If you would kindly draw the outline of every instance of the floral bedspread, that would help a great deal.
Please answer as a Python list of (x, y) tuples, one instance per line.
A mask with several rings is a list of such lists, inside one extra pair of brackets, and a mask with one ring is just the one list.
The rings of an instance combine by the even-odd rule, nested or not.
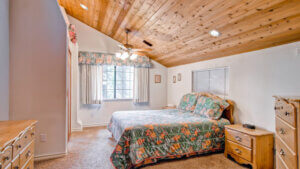
[(176, 109), (167, 109), (165, 110), (126, 111), (114, 112), (108, 128), (118, 142), (111, 156), (111, 161), (115, 168), (120, 169), (126, 169), (138, 167), (143, 165), (157, 162), (160, 159), (166, 159), (179, 158), (183, 156), (188, 156), (219, 151), (224, 150), (224, 126), (231, 123), (226, 119), (212, 120), (198, 116), (188, 112), (181, 112)]

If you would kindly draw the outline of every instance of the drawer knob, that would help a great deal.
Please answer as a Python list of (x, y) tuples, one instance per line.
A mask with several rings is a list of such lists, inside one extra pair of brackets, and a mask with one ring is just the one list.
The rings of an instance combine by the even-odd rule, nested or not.
[(240, 142), (242, 141), (242, 138), (238, 136), (235, 136), (235, 139)]
[(284, 156), (285, 154), (285, 152), (281, 149), (279, 153), (280, 155)]
[(19, 169), (19, 167), (17, 166), (15, 166), (14, 169)]
[(22, 147), (20, 144), (17, 146), (18, 149)]
[(280, 131), (280, 134), (284, 135), (285, 133), (284, 129), (282, 128), (278, 131)]
[(289, 112), (285, 112), (285, 116), (289, 116), (291, 114)]
[(235, 149), (236, 153), (241, 154), (241, 150), (237, 149)]
[(3, 158), (3, 161), (5, 161), (9, 160), (9, 157), (7, 156)]
[(34, 136), (36, 134), (33, 132), (32, 131), (31, 136)]
[(28, 151), (26, 155), (26, 159), (27, 158), (31, 156), (31, 151)]

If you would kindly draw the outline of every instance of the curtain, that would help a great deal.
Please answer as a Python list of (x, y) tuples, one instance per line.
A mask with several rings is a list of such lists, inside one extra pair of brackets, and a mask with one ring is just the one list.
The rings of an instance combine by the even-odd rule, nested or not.
[(149, 100), (149, 68), (135, 68), (134, 71), (134, 102), (137, 103), (147, 103)]
[(81, 95), (80, 98), (82, 104), (101, 104), (102, 94), (102, 69), (101, 65), (80, 65), (80, 91)]

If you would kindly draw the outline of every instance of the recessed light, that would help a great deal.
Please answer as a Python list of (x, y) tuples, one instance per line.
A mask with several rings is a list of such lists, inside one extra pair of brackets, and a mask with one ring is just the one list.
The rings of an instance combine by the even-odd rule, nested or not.
[(83, 9), (88, 10), (88, 7), (82, 4), (79, 5), (83, 8)]
[(220, 32), (216, 30), (212, 30), (209, 32), (211, 36), (216, 37), (220, 36)]

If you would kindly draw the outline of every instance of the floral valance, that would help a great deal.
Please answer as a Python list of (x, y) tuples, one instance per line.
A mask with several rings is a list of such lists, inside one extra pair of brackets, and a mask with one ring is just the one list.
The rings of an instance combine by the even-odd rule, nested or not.
[(80, 51), (79, 54), (79, 64), (92, 64), (109, 65), (124, 66), (128, 66), (141, 67), (150, 68), (152, 65), (149, 58), (145, 56), (138, 56), (136, 59), (132, 60), (128, 58), (124, 60), (117, 57), (116, 56), (115, 54), (110, 54), (104, 53), (92, 52)]

